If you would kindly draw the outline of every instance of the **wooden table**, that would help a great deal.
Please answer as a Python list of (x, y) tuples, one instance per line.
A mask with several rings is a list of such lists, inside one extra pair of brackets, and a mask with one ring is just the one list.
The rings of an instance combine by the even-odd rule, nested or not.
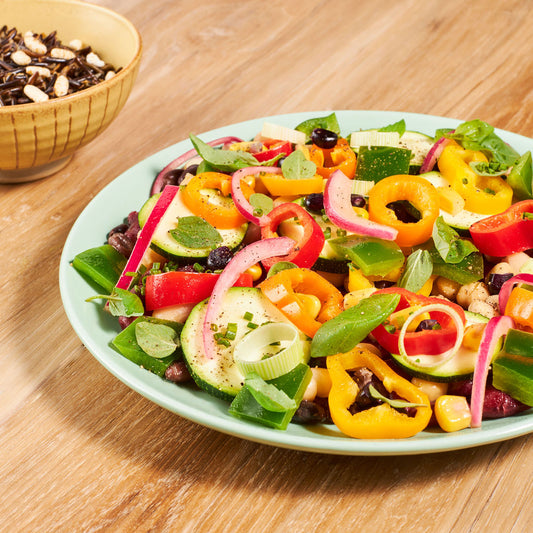
[(408, 111), (467, 119), (478, 118), (526, 136), (533, 135), (532, 95), (533, 3), (523, 0), (466, 2), (429, 0), (246, 1), (182, 0), (96, 0), (128, 17), (141, 30), (145, 56), (131, 97), (115, 122), (90, 145), (80, 150), (64, 170), (45, 180), (14, 186), (0, 185), (0, 239), (4, 247), (2, 255), (0, 345), (0, 531), (303, 531), (477, 531), (532, 531), (533, 451), (531, 436), (460, 451), (404, 457), (346, 457), (292, 451), (240, 440), (194, 424), (155, 405), (126, 387), (98, 364), (76, 336), (62, 308), (58, 284), (58, 267), (61, 250), (70, 228), (88, 201), (123, 171), (153, 153), (194, 133), (271, 114), (330, 109), (366, 109)]

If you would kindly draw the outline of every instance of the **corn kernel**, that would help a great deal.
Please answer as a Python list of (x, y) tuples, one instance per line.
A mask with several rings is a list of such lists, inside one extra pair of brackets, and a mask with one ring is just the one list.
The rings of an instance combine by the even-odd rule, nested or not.
[(369, 214), (367, 210), (361, 207), (357, 207), (353, 206), (353, 209), (356, 214), (357, 215), (363, 218), (368, 219), (369, 219)]
[(296, 296), (300, 302), (307, 313), (315, 319), (318, 315), (322, 307), (322, 304), (319, 298), (313, 294), (295, 293)]
[(464, 429), (470, 426), (471, 418), (471, 412), (466, 398), (462, 396), (444, 395), (436, 399), (434, 410), (436, 419), (441, 429), (447, 432), (452, 432)]
[(440, 397), (446, 394), (448, 389), (448, 383), (444, 383), (428, 381), (420, 378), (415, 377), (411, 379), (411, 383), (414, 385), (427, 395), (431, 403), (433, 403)]
[(261, 267), (259, 264), (255, 264), (250, 267), (245, 272), (251, 275), (254, 282), (259, 280), (261, 277), (263, 272)]
[(474, 324), (468, 325), (465, 329), (462, 345), (466, 348), (473, 351), (478, 351), (481, 341), (482, 336), (486, 326), (485, 322)]
[(429, 296), (431, 293), (433, 289), (433, 283), (437, 276), (432, 275), (425, 283), (416, 293), (425, 296)]

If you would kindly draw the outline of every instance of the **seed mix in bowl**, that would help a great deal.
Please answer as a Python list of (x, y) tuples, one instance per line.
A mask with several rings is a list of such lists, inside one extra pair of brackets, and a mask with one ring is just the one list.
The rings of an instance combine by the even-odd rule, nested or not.
[(28, 31), (22, 34), (15, 28), (8, 28), (5, 24), (0, 30), (0, 106), (4, 106), (46, 101), (51, 98), (61, 97), (85, 89), (114, 76), (119, 69), (105, 62), (89, 46), (76, 39), (65, 45), (59, 40), (55, 30), (47, 35)]

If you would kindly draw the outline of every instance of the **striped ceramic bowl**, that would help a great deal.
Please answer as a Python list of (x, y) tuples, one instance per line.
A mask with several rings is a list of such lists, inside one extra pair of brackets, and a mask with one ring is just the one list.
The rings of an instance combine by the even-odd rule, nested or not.
[(0, 106), (0, 183), (12, 183), (36, 180), (48, 176), (64, 167), (69, 161), (75, 151), (95, 138), (113, 121), (128, 99), (139, 68), (142, 46), (139, 33), (129, 21), (111, 10), (77, 0), (0, 0), (0, 24), (17, 30), (23, 34), (28, 30), (42, 35), (56, 31), (59, 39), (64, 43), (77, 39), (89, 45), (108, 63), (122, 68), (115, 76), (76, 93), (42, 102)]

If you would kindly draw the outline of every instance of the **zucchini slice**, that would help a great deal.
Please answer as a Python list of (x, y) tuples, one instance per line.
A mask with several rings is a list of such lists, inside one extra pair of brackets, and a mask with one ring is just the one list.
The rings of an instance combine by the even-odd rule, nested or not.
[[(212, 248), (189, 248), (181, 244), (172, 237), (169, 230), (176, 229), (179, 217), (195, 216), (183, 202), (182, 195), (179, 190), (175, 197), (162, 218), (155, 232), (150, 245), (153, 250), (165, 257), (180, 263), (193, 262), (202, 262), (206, 260)], [(249, 223), (245, 223), (237, 228), (227, 229), (218, 229), (222, 239), (220, 246), (226, 246), (234, 250), (243, 243)], [(142, 228), (155, 204), (159, 195), (158, 193), (147, 200), (138, 213), (139, 224)], [(213, 197), (217, 195), (215, 190), (206, 190), (206, 195)], [(217, 198), (218, 201), (231, 201), (231, 199)]]
[[(202, 333), (204, 319), (208, 303), (207, 299), (195, 306), (188, 318), (181, 333), (181, 343), (185, 361), (194, 380), (199, 387), (212, 395), (222, 399), (231, 401), (242, 387), (244, 378), (233, 359), (234, 345), (242, 339), (246, 333), (253, 330), (247, 325), (251, 322), (259, 326), (265, 322), (292, 323), (256, 288), (233, 287), (228, 290), (225, 297), (223, 310), (216, 321), (218, 331), (224, 333), (229, 323), (236, 324), (237, 328), (235, 339), (230, 341), (228, 347), (222, 344), (218, 345), (217, 357), (213, 359), (207, 359), (204, 353)], [(302, 332), (302, 340), (307, 338)], [(249, 320), (248, 313), (254, 316)]]

